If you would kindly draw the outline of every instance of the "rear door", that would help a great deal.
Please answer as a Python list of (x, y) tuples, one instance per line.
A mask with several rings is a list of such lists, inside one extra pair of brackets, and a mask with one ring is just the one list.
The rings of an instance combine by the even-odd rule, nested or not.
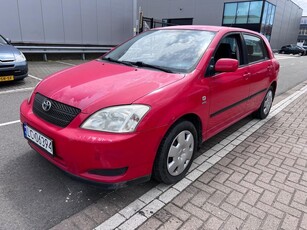
[(244, 41), (249, 69), (250, 75), (247, 80), (249, 86), (249, 98), (247, 106), (249, 111), (257, 109), (260, 105), (270, 84), (270, 78), (273, 74), (273, 70), (274, 71), (272, 62), (268, 55), (268, 51), (267, 50), (264, 42), (261, 37), (253, 34), (243, 34)]

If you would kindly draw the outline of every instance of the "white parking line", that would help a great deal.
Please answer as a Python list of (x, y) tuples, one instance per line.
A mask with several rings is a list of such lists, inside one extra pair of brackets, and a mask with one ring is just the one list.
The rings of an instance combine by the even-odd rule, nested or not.
[[(29, 87), (27, 88), (22, 88), (11, 90), (4, 91), (0, 92), (0, 94), (6, 94), (18, 92), (30, 91), (34, 89), (34, 87)], [(30, 77), (39, 81), (43, 80), (42, 79), (29, 74), (28, 73), (28, 77)]]
[(75, 66), (77, 65), (73, 64), (65, 62), (59, 61), (55, 61), (58, 63), (71, 66)]
[(148, 219), (166, 205), (182, 191), (195, 181), (205, 172), (229, 153), (236, 147), (280, 112), (287, 106), (303, 94), (307, 92), (307, 86), (305, 86), (272, 107), (271, 113), (269, 115), (266, 120), (258, 120), (254, 119), (230, 135), (194, 160), (194, 161), (189, 172), (184, 179), (173, 185), (168, 185), (160, 184), (153, 188), (108, 219), (100, 225), (95, 228), (96, 230), (117, 229), (134, 229), (140, 226)]
[(19, 123), (20, 121), (21, 120), (17, 120), (13, 121), (0, 124), (0, 127), (9, 125)]
[(0, 92), (0, 94), (6, 94), (10, 93), (21, 92), (30, 91), (34, 89), (34, 87), (31, 87), (27, 88), (23, 88), (11, 90), (4, 91)]
[(42, 79), (29, 74), (28, 75), (28, 76), (34, 79), (41, 81)]

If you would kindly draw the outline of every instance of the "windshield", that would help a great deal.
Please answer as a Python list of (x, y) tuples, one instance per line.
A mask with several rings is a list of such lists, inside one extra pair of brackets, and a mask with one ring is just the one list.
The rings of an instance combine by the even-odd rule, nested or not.
[(173, 72), (180, 72), (184, 73), (191, 72), (195, 67), (203, 54), (212, 40), (215, 34), (215, 32), (195, 30), (154, 30), (145, 32), (135, 37), (130, 40), (106, 55), (103, 59), (111, 59), (116, 61), (136, 63), (139, 62), (145, 64), (168, 69)]
[(7, 43), (5, 39), (0, 35), (0, 45), (7, 45)]

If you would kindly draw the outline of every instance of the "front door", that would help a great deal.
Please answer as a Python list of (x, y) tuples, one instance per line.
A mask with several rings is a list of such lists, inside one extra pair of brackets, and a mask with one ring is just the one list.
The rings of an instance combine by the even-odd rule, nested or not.
[(243, 64), (242, 44), (240, 34), (232, 34), (222, 39), (216, 51), (212, 60), (215, 64), (219, 58), (228, 58), (237, 59), (239, 62), (239, 66), (238, 70), (234, 72), (216, 73), (213, 74), (208, 78), (210, 86), (210, 110), (208, 126), (208, 135), (211, 136), (222, 130), (226, 126), (240, 118), (246, 113), (248, 96), (249, 92), (248, 77), (250, 76), (249, 67)]

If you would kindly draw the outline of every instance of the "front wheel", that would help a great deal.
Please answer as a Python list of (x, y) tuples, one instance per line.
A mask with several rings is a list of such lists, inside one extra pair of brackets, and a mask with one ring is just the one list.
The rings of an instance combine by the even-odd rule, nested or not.
[(272, 106), (273, 101), (274, 97), (274, 91), (272, 85), (267, 92), (262, 102), (260, 107), (255, 113), (255, 117), (261, 119), (265, 119), (268, 115)]
[(171, 184), (177, 182), (183, 178), (190, 167), (197, 147), (197, 132), (195, 126), (191, 122), (187, 121), (182, 121), (171, 128), (163, 139), (161, 143), (154, 163), (153, 172), (153, 176), (157, 181), (162, 182), (166, 184)]

